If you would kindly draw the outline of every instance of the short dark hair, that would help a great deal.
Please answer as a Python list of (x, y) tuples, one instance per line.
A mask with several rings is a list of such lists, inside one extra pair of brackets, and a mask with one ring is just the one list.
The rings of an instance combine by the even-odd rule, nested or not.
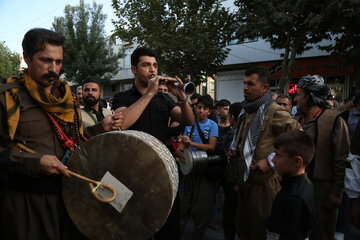
[(155, 51), (153, 49), (144, 47), (139, 47), (134, 50), (134, 51), (131, 55), (131, 65), (137, 67), (137, 66), (140, 61), (140, 57), (142, 56), (146, 56), (155, 57), (156, 61), (157, 59), (157, 55)]
[(45, 43), (49, 43), (49, 44), (58, 46), (62, 46), (64, 53), (65, 51), (65, 37), (60, 33), (45, 29), (41, 28), (35, 28), (30, 30), (26, 33), (22, 42), (22, 47), (24, 52), (29, 56), (31, 60), (34, 54), (39, 51), (45, 49)]
[(286, 94), (279, 94), (277, 97), (277, 99), (281, 98), (285, 98), (289, 99), (289, 100), (291, 104), (292, 100), (290, 96)]
[(233, 115), (237, 121), (237, 119), (240, 113), (243, 108), (243, 106), (241, 102), (236, 102), (232, 104), (231, 103), (229, 110), (230, 116), (232, 116)]
[(246, 78), (247, 77), (253, 74), (258, 74), (258, 80), (263, 84), (268, 83), (270, 78), (271, 78), (270, 72), (269, 72), (268, 68), (261, 66), (250, 67), (245, 73)]
[(100, 91), (102, 91), (102, 85), (98, 79), (94, 77), (87, 77), (84, 81), (82, 86), (83, 86), (87, 83), (94, 83), (98, 84), (99, 88), (100, 86)]
[(193, 93), (190, 97), (190, 100), (198, 99), (201, 95), (197, 93)]
[(355, 106), (358, 106), (360, 103), (360, 92), (358, 92), (354, 95), (353, 100), (353, 102)]
[(313, 158), (315, 151), (315, 147), (314, 143), (312, 139), (309, 135), (302, 131), (297, 129), (295, 129), (282, 133), (275, 139), (274, 146), (278, 150), (281, 146), (286, 153), (287, 153), (289, 157), (292, 157), (299, 156), (303, 158), (303, 164), (305, 167), (310, 163)]
[(208, 94), (206, 94), (204, 95), (199, 97), (198, 100), (197, 104), (202, 103), (206, 106), (205, 107), (209, 108), (210, 110), (213, 106), (213, 101), (212, 97)]
[(219, 108), (227, 106), (230, 106), (231, 104), (229, 100), (225, 99), (222, 99), (218, 101), (217, 100), (216, 107)]

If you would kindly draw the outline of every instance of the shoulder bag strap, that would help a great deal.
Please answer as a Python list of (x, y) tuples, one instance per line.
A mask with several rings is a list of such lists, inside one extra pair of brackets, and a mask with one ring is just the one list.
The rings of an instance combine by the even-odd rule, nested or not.
[(98, 123), (97, 119), (94, 117), (92, 113), (85, 110), (84, 110), (91, 118), (94, 122), (96, 125)]
[(202, 131), (197, 120), (195, 120), (195, 121), (197, 125), (197, 130), (199, 134), (203, 144), (209, 144), (209, 139), (206, 139), (205, 136), (204, 136)]

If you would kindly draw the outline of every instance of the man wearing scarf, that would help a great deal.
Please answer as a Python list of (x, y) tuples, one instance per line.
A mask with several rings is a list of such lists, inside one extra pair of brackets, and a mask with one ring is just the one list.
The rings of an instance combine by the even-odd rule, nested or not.
[(345, 161), (349, 152), (350, 139), (346, 122), (339, 116), (340, 112), (335, 110), (330, 109), (326, 101), (329, 91), (322, 77), (317, 75), (312, 76), (308, 75), (300, 79), (298, 86), (298, 91), (295, 99), (297, 108), (302, 117), (300, 120), (303, 129), (307, 134), (311, 136), (315, 143), (316, 151), (313, 161), (308, 166), (306, 170), (309, 177), (314, 183), (315, 205), (315, 225), (310, 239), (319, 240), (323, 240), (334, 239), (338, 209), (341, 205), (342, 195), (344, 189)]
[[(1, 239), (21, 240), (26, 239), (80, 239), (84, 238), (71, 221), (65, 209), (61, 194), (61, 185), (62, 175), (69, 176), (67, 168), (61, 161), (68, 148), (73, 149), (84, 141), (79, 105), (72, 94), (69, 86), (59, 75), (62, 64), (65, 38), (59, 33), (44, 29), (32, 29), (25, 34), (22, 44), (24, 59), (28, 66), (28, 70), (15, 77), (9, 78), (6, 84), (0, 86), (0, 171), (6, 174), (7, 178), (5, 185), (4, 197), (0, 200), (0, 233)], [(122, 116), (112, 115), (91, 129), (93, 134), (116, 129), (121, 126)]]
[(280, 184), (279, 175), (270, 166), (268, 158), (269, 154), (274, 152), (273, 142), (277, 136), (286, 131), (301, 127), (298, 123), (292, 118), (288, 112), (275, 103), (273, 101), (268, 82), (270, 77), (268, 69), (261, 67), (254, 67), (249, 69), (245, 72), (244, 87), (244, 92), (245, 100), (243, 103), (243, 109), (238, 118), (237, 129), (229, 151), (230, 155), (237, 155), (240, 179), (238, 185), (239, 189), (238, 194), (238, 203), (236, 223), (236, 227), (241, 239), (248, 240), (266, 240), (266, 230), (265, 223), (267, 218), (270, 214), (272, 203), (277, 193), (280, 189)]

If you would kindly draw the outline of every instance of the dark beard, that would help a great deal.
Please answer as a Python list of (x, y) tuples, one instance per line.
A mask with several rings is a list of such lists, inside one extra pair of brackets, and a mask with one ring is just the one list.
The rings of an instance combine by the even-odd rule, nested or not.
[(83, 100), (85, 104), (86, 107), (90, 107), (91, 108), (97, 104), (100, 100), (100, 98), (94, 99), (94, 100), (86, 98), (83, 98)]

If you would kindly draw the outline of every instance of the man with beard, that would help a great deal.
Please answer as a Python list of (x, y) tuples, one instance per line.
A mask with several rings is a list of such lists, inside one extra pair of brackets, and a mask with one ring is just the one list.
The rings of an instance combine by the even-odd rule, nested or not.
[(238, 203), (236, 223), (236, 227), (241, 239), (246, 240), (266, 240), (266, 231), (265, 222), (270, 213), (273, 200), (280, 189), (280, 184), (279, 175), (270, 166), (268, 158), (269, 154), (275, 151), (273, 144), (274, 139), (282, 133), (296, 128), (300, 128), (299, 124), (293, 119), (287, 111), (283, 109), (273, 101), (268, 82), (270, 77), (268, 69), (259, 66), (248, 69), (245, 73), (244, 86), (244, 92), (245, 100), (243, 104), (243, 108), (238, 118), (237, 129), (230, 147), (229, 154), (231, 157), (237, 155), (237, 160), (239, 168), (238, 199)]
[(316, 148), (316, 152), (313, 160), (308, 166), (306, 170), (310, 179), (314, 182), (315, 205), (315, 225), (310, 239), (319, 240), (323, 240), (334, 239), (338, 209), (341, 205), (342, 195), (344, 189), (345, 161), (349, 152), (350, 139), (346, 122), (339, 116), (340, 112), (335, 110), (330, 109), (326, 101), (329, 91), (322, 77), (317, 75), (312, 76), (308, 75), (300, 79), (298, 86), (298, 91), (295, 100), (298, 112), (303, 116), (300, 121), (304, 131), (313, 138)]
[(100, 107), (99, 102), (102, 96), (102, 87), (100, 82), (95, 78), (88, 77), (84, 82), (83, 87), (83, 100), (85, 104), (84, 108), (81, 110), (82, 120), (84, 128), (87, 128), (88, 126), (92, 126), (100, 122), (108, 115), (112, 114), (112, 111), (105, 108)]
[[(69, 147), (72, 151), (75, 146), (83, 142), (83, 130), (79, 106), (73, 95), (69, 86), (59, 75), (62, 65), (65, 38), (59, 33), (44, 29), (32, 29), (26, 33), (22, 42), (24, 59), (29, 68), (17, 77), (10, 77), (5, 85), (0, 85), (0, 171), (6, 174), (7, 180), (5, 195), (0, 201), (0, 233), (1, 239), (9, 240), (42, 239), (80, 239), (84, 238), (71, 221), (66, 211), (61, 194), (62, 175), (69, 176), (67, 168), (61, 161)], [(92, 127), (93, 132), (101, 132), (119, 129), (121, 125), (122, 115), (112, 115), (107, 117), (100, 123)], [(27, 149), (30, 149), (36, 153), (30, 153)]]

